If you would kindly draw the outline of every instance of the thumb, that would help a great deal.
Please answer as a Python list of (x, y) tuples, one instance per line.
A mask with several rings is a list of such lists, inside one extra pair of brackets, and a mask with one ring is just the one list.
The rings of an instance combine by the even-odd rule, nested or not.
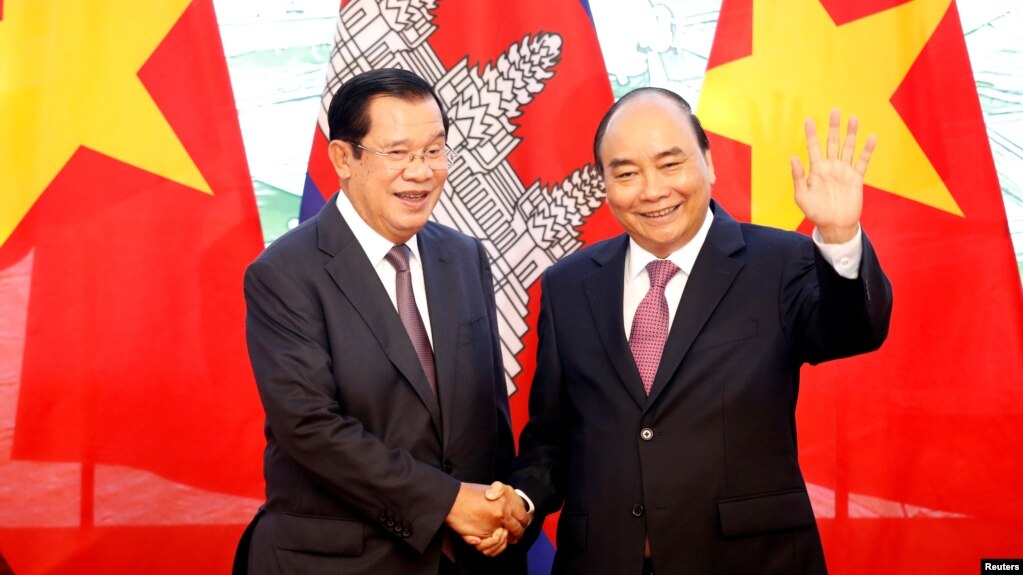
[(496, 481), (490, 485), (486, 491), (485, 494), (486, 499), (490, 501), (494, 501), (501, 498), (504, 492), (504, 484), (499, 481)]

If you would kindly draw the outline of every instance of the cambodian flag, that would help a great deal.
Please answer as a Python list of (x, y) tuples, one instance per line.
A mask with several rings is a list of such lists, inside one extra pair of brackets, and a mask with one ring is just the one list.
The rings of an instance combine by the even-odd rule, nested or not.
[[(540, 274), (553, 262), (590, 241), (611, 235), (619, 228), (603, 211), (603, 185), (592, 164), (592, 135), (613, 98), (586, 0), (522, 0), (514, 2), (481, 2), (477, 0), (348, 0), (341, 9), (319, 122), (315, 131), (301, 211), (302, 219), (315, 213), (337, 188), (337, 179), (327, 157), (326, 106), (339, 85), (359, 72), (393, 66), (414, 71), (434, 85), (452, 122), (448, 142), (463, 153), (450, 170), (446, 190), (433, 214), (436, 220), (483, 240), (493, 265), (506, 373), (516, 435), (527, 419), (528, 390), (534, 369), (536, 315)], [(530, 553), (534, 572), (547, 572), (553, 558), (553, 517), (547, 523), (550, 540), (543, 534)]]

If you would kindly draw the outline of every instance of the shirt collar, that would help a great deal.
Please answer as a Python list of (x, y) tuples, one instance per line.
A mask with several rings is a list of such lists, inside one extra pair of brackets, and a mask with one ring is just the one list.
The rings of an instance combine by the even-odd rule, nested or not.
[[(703, 223), (693, 238), (678, 250), (669, 255), (666, 259), (677, 265), (686, 276), (690, 275), (696, 259), (707, 237), (713, 218), (713, 213), (708, 205), (707, 213)], [(644, 249), (630, 237), (626, 261), (627, 283), (630, 283), (644, 271), (647, 264), (652, 261), (659, 258)]]
[[(383, 260), (394, 244), (372, 228), (361, 218), (344, 191), (337, 194), (337, 206), (340, 213), (350, 228), (353, 234), (372, 264), (376, 266)], [(405, 244), (409, 247), (414, 260), (420, 260), (418, 249), (417, 236), (413, 235)]]

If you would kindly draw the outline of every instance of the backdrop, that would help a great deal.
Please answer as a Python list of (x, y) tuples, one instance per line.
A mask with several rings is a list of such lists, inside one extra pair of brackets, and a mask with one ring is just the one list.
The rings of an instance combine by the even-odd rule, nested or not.
[[(973, 572), (981, 557), (1023, 557), (1022, 430), (1023, 316), (1019, 269), (1020, 181), (1023, 8), (995, 0), (960, 6), (950, 0), (600, 1), (349, 0), (339, 15), (337, 0), (192, 0), (63, 2), (0, 0), (0, 432), (0, 573), (95, 573), (226, 572), (240, 531), (261, 502), (262, 416), (244, 349), (241, 272), (263, 246), (317, 208), (337, 185), (324, 153), (323, 98), (354, 72), (390, 64), (414, 69), (435, 84), (453, 119), (451, 141), (463, 150), (434, 218), (482, 238), (494, 262), (506, 373), (516, 428), (522, 427), (533, 364), (539, 273), (565, 254), (621, 231), (603, 204), (603, 188), (591, 165), (591, 134), (613, 98), (644, 84), (670, 87), (693, 101), (711, 136), (718, 177), (713, 196), (740, 219), (808, 232), (792, 200), (787, 156), (802, 155), (802, 119), (823, 121), (832, 106), (856, 113), (881, 142), (868, 174), (864, 221), (897, 294), (891, 336), (881, 352), (805, 370), (799, 405), (800, 454), (831, 569), (834, 573)], [(551, 528), (531, 552), (532, 573), (545, 573), (556, 542)]]

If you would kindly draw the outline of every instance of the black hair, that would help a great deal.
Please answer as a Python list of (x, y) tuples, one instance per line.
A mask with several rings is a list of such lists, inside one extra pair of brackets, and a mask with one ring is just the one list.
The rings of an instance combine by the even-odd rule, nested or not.
[[(396, 68), (385, 68), (373, 70), (358, 74), (344, 83), (333, 96), (327, 112), (330, 139), (358, 143), (363, 139), (370, 130), (370, 118), (367, 110), (372, 99), (382, 96), (392, 96), (409, 102), (432, 97), (440, 109), (445, 134), (450, 122), (445, 114), (442, 102), (428, 82), (413, 72)], [(354, 147), (353, 154), (357, 159), (361, 154), (361, 149)]]

